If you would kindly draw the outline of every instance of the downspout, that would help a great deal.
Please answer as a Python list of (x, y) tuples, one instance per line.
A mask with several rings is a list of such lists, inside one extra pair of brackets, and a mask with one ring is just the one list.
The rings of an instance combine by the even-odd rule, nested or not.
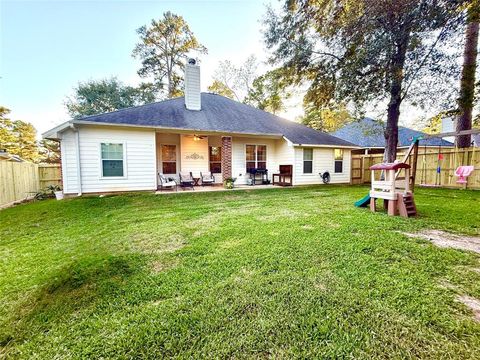
[(77, 176), (78, 192), (77, 196), (81, 196), (82, 194), (81, 172), (80, 155), (80, 150), (79, 133), (78, 129), (72, 124), (70, 127), (75, 132), (75, 136), (76, 156), (76, 164)]

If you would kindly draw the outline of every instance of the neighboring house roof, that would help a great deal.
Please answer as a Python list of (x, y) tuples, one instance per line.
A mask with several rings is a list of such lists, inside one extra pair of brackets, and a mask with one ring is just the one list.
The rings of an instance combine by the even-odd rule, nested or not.
[(19, 156), (10, 154), (4, 150), (0, 150), (0, 160), (3, 160), (15, 162), (24, 162), (24, 160)]
[[(358, 147), (352, 143), (277, 116), (250, 106), (216, 94), (201, 93), (201, 111), (186, 110), (184, 96), (172, 99), (102, 114), (90, 116), (71, 121), (75, 123), (100, 123), (116, 125), (128, 125), (199, 131), (206, 131), (243, 134), (252, 134), (278, 136), (283, 136), (294, 144)], [(44, 135), (48, 138), (48, 132)]]
[[(367, 117), (362, 120), (353, 122), (346, 125), (340, 129), (332, 133), (332, 135), (366, 148), (385, 148), (384, 128), (384, 124), (380, 122)], [(410, 145), (414, 137), (421, 136), (426, 134), (422, 132), (408, 128), (399, 126), (398, 142), (400, 147), (406, 147)], [(431, 138), (424, 140), (420, 140), (419, 144), (422, 146), (452, 146), (455, 144), (440, 138)]]

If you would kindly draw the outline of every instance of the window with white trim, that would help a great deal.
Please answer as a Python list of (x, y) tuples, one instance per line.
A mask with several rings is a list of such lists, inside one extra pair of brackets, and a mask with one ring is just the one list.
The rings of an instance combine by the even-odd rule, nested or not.
[(101, 153), (102, 177), (124, 177), (124, 143), (101, 143)]
[(246, 167), (247, 173), (256, 168), (262, 169), (266, 169), (267, 149), (266, 145), (252, 145), (248, 144), (246, 147)]
[(343, 173), (343, 166), (344, 150), (342, 149), (334, 149), (334, 172), (337, 173)]
[(311, 174), (313, 171), (313, 149), (311, 148), (304, 148), (303, 151), (303, 173), (306, 174)]

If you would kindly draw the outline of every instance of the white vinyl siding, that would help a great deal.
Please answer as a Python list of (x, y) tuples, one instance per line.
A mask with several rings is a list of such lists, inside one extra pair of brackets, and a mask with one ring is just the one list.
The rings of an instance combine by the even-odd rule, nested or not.
[[(143, 130), (107, 127), (84, 126), (79, 128), (80, 148), (80, 155), (82, 190), (83, 193), (123, 191), (153, 190), (156, 189), (156, 167), (155, 144), (155, 132), (152, 130)], [(102, 143), (120, 143), (124, 144), (124, 158), (125, 160), (123, 177), (102, 177), (102, 167), (100, 145)]]
[(275, 140), (275, 155), (277, 164), (275, 172), (279, 172), (279, 165), (294, 165), (294, 148), (291, 143), (285, 140)]
[(200, 172), (208, 172), (209, 165), (208, 158), (208, 138), (206, 137), (195, 140), (192, 135), (181, 135), (180, 142), (181, 164), (181, 172), (192, 172), (194, 177), (198, 177), (200, 174)]
[(304, 152), (302, 147), (295, 147), (294, 185), (321, 184), (322, 182), (318, 173), (328, 171), (331, 176), (331, 183), (350, 183), (350, 165), (351, 151), (348, 149), (343, 149), (344, 153), (343, 164), (343, 173), (334, 173), (334, 166), (335, 162), (334, 155), (334, 148), (313, 148), (313, 167), (311, 175), (303, 173), (303, 166)]

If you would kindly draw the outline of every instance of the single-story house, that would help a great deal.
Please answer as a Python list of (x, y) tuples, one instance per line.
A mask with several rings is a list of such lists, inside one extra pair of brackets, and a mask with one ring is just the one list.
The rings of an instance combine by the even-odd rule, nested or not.
[(170, 177), (178, 177), (179, 172), (190, 172), (198, 176), (200, 172), (212, 172), (217, 182), (232, 177), (237, 179), (236, 184), (246, 184), (252, 169), (267, 169), (269, 180), (279, 169), (280, 165), (292, 165), (292, 185), (323, 183), (318, 173), (330, 171), (332, 183), (350, 183), (351, 150), (358, 147), (349, 142), (219, 95), (200, 92), (200, 67), (193, 61), (185, 67), (185, 96), (158, 102), (68, 121), (44, 133), (42, 137), (60, 140), (63, 184), (64, 194), (95, 193), (121, 191), (155, 190), (158, 186), (158, 172)]
[[(383, 153), (385, 146), (385, 138), (384, 136), (385, 124), (381, 122), (367, 117), (359, 121), (354, 121), (344, 126), (331, 134), (336, 137), (360, 146), (364, 150), (354, 150), (354, 153)], [(398, 149), (407, 149), (410, 145), (414, 137), (425, 135), (423, 132), (408, 128), (399, 126), (398, 141)], [(454, 147), (453, 143), (441, 138), (429, 138), (431, 139), (420, 140), (419, 145), (423, 147), (438, 149), (439, 146)]]

